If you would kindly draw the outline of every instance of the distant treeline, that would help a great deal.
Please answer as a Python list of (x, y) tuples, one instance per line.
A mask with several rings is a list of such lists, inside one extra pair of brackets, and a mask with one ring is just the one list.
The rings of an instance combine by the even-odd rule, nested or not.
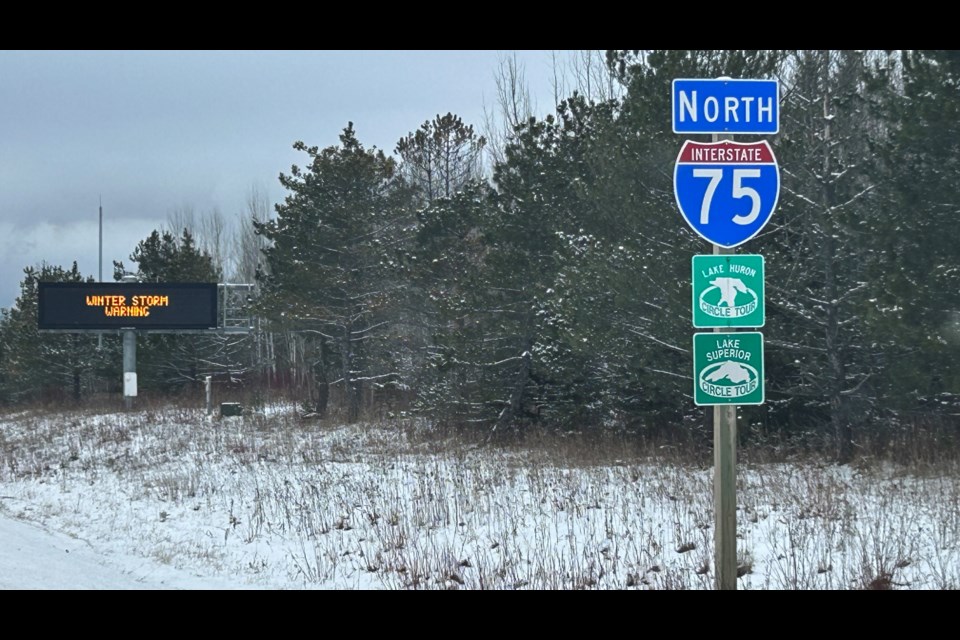
[[(298, 397), (312, 414), (351, 420), (387, 412), (424, 415), (436, 423), (508, 434), (536, 425), (560, 429), (625, 429), (652, 438), (707, 438), (705, 411), (692, 401), (691, 256), (711, 250), (682, 220), (673, 195), (673, 167), (684, 138), (671, 132), (671, 83), (674, 78), (779, 78), (781, 133), (768, 138), (780, 164), (782, 190), (771, 222), (739, 251), (763, 254), (766, 261), (765, 404), (740, 409), (743, 440), (779, 439), (850, 459), (860, 446), (897, 446), (910, 433), (955, 434), (960, 407), (960, 62), (958, 51), (611, 51), (566, 70), (572, 89), (545, 118), (531, 112), (521, 70), (508, 60), (499, 74), (500, 103), (481, 133), (453, 114), (439, 115), (400, 139), (391, 155), (363, 145), (351, 123), (343, 129), (338, 145), (322, 149), (297, 142), (305, 163), (279, 178), (288, 195), (274, 209), (253, 193), (241, 228), (225, 243), (221, 224), (187, 225), (151, 234), (130, 255), (142, 280), (254, 282), (249, 308), (257, 329), (248, 336), (151, 336), (140, 339), (140, 388), (157, 394), (199, 389), (198, 380), (213, 374), (261, 400), (278, 389)], [(120, 388), (119, 339), (36, 333), (36, 281), (84, 279), (78, 270), (44, 265), (26, 269), (19, 299), (0, 319), (0, 402), (12, 403), (56, 396), (78, 398)]]

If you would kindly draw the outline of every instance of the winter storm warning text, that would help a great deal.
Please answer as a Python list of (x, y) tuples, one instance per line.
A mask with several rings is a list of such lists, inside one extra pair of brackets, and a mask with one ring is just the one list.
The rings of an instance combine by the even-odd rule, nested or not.
[(170, 305), (169, 296), (163, 295), (144, 295), (130, 296), (129, 303), (126, 295), (87, 295), (85, 299), (87, 306), (102, 307), (105, 315), (111, 317), (149, 317), (151, 307), (166, 307)]

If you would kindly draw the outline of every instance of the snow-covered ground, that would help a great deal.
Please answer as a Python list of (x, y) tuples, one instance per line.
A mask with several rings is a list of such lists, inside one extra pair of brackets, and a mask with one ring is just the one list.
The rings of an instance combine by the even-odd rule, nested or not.
[(113, 553), (108, 555), (98, 551), (86, 541), (48, 530), (34, 523), (14, 520), (0, 514), (0, 590), (87, 590), (98, 589), (121, 590), (195, 589), (232, 589), (230, 582), (190, 574), (148, 559)]
[[(436, 438), (424, 426), (407, 423), (343, 426), (301, 422), (292, 407), (242, 418), (208, 420), (198, 411), (178, 409), (124, 413), (11, 414), (0, 417), (0, 588), (248, 588), (317, 589), (475, 588), (517, 589), (712, 588), (713, 566), (711, 470), (639, 455), (611, 444), (601, 450), (557, 439), (544, 447), (496, 448), (454, 437)], [(960, 478), (953, 468), (913, 473), (882, 466), (842, 467), (808, 464), (740, 465), (738, 485), (738, 547), (741, 569), (740, 588), (831, 589), (878, 587), (933, 589), (960, 587)]]

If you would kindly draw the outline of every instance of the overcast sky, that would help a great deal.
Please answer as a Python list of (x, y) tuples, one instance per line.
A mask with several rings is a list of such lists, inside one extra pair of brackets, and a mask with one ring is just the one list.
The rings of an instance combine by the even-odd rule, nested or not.
[(552, 108), (552, 54), (547, 51), (491, 51), (135, 52), (0, 51), (0, 307), (12, 306), (24, 268), (44, 261), (68, 268), (75, 259), (84, 275), (97, 276), (98, 204), (102, 196), (104, 215), (104, 280), (112, 280), (112, 260), (128, 260), (137, 242), (164, 225), (171, 211), (191, 207), (197, 214), (217, 208), (230, 220), (242, 211), (251, 187), (259, 188), (275, 203), (285, 195), (276, 178), (293, 164), (305, 164), (306, 156), (291, 149), (296, 140), (321, 147), (338, 143), (338, 134), (352, 120), (361, 143), (391, 152), (398, 139), (435, 115), (453, 112), (480, 128), (484, 108), (496, 104), (495, 73), (502, 58), (515, 54), (524, 68), (540, 115)]

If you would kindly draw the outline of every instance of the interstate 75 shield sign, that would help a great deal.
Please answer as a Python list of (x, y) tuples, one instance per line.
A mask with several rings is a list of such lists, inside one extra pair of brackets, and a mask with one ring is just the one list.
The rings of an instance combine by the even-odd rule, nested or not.
[(680, 210), (685, 220), (695, 232), (709, 242), (727, 248), (732, 248), (744, 243), (756, 236), (768, 221), (777, 204), (780, 187), (779, 170), (771, 147), (767, 141), (744, 143), (729, 141), (710, 143), (685, 141), (676, 163), (674, 177), (675, 196)]

